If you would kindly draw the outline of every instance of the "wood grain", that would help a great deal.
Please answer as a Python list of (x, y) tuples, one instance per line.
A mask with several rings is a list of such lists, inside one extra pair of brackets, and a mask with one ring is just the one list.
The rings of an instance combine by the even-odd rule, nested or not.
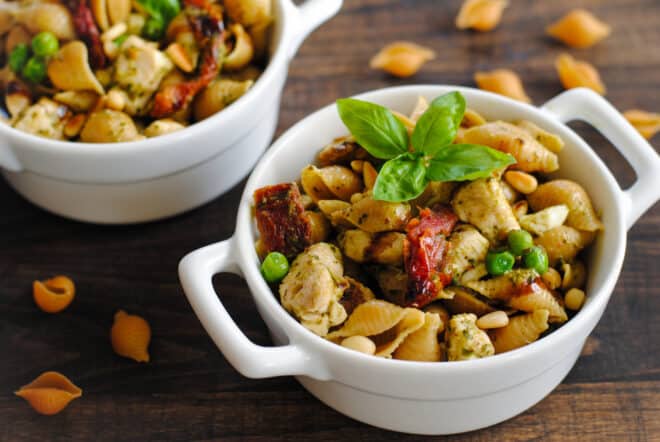
[[(173, 219), (141, 226), (103, 227), (70, 222), (39, 210), (19, 197), (4, 182), (0, 187), (0, 441), (58, 440), (379, 440), (422, 440), (372, 428), (345, 417), (316, 401), (291, 378), (247, 380), (233, 370), (208, 338), (185, 300), (176, 276), (177, 261), (189, 251), (230, 236), (243, 183), (206, 206)], [(612, 36), (592, 49), (570, 52), (597, 65), (609, 90), (608, 97), (622, 111), (633, 106), (660, 112), (660, 2), (654, 0), (512, 1), (499, 28), (488, 35), (456, 31), (452, 24), (460, 1), (416, 0), (346, 0), (341, 14), (310, 37), (293, 62), (282, 102), (279, 133), (310, 112), (341, 97), (384, 86), (418, 83), (473, 85), (472, 74), (476, 70), (508, 66), (519, 73), (536, 105), (562, 91), (552, 66), (555, 55), (566, 49), (544, 37), (542, 27), (578, 4), (590, 9), (615, 29)], [(660, 441), (660, 242), (660, 207), (654, 207), (629, 231), (626, 261), (608, 309), (586, 345), (583, 355), (562, 385), (539, 404), (516, 418), (490, 429), (442, 439), (452, 441)], [(11, 392), (46, 370), (63, 371), (84, 389), (84, 395), (56, 417), (39, 417)], [(143, 366), (113, 355), (107, 338), (114, 312), (120, 308), (146, 316), (153, 328), (152, 362)], [(399, 80), (369, 69), (367, 60), (387, 41), (405, 39), (433, 47), (439, 55), (413, 79)], [(268, 333), (255, 310), (245, 284), (235, 275), (219, 275), (214, 283), (234, 318), (251, 339), (269, 345)], [(34, 306), (30, 292), (31, 280), (59, 273), (69, 274), (77, 283), (78, 295), (69, 309), (55, 317), (42, 313)], [(604, 138), (584, 124), (573, 125), (605, 160), (624, 187), (634, 182), (634, 172)]]

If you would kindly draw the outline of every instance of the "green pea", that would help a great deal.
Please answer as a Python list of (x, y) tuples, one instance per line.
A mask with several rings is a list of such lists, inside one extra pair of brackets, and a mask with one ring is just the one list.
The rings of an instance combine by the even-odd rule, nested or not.
[(498, 276), (504, 274), (512, 269), (515, 262), (515, 258), (510, 252), (506, 251), (501, 251), (499, 252), (489, 252), (486, 257), (486, 267), (489, 274), (493, 276)]
[(27, 61), (29, 57), (29, 48), (26, 44), (22, 43), (16, 45), (12, 50), (9, 56), (8, 63), (10, 68), (13, 72), (20, 73)]
[(521, 256), (525, 250), (530, 248), (534, 245), (532, 235), (528, 232), (524, 230), (514, 230), (509, 233), (507, 238), (509, 249), (515, 256)]
[(26, 63), (22, 70), (22, 77), (28, 81), (34, 83), (40, 83), (46, 78), (47, 74), (46, 70), (47, 70), (45, 62), (41, 59), (36, 57), (32, 57)]
[(289, 264), (287, 258), (282, 253), (276, 252), (270, 252), (264, 260), (261, 266), (261, 272), (263, 276), (268, 283), (276, 283), (280, 281), (285, 277), (289, 270)]
[(45, 58), (54, 55), (59, 49), (59, 43), (57, 37), (53, 33), (45, 31), (46, 32), (41, 32), (34, 36), (32, 40), (32, 47), (33, 53), (37, 56)]
[(536, 270), (540, 275), (545, 273), (548, 269), (548, 257), (546, 252), (543, 248), (538, 246), (534, 246), (526, 251), (523, 255), (523, 259), (522, 259), (524, 267)]

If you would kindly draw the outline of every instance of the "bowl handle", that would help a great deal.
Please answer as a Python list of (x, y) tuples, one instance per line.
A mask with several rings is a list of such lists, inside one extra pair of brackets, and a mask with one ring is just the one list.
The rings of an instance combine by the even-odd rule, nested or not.
[(22, 166), (18, 161), (14, 153), (9, 146), (0, 143), (0, 167), (13, 172), (18, 172), (22, 171)]
[(638, 220), (641, 215), (660, 199), (660, 158), (655, 150), (633, 127), (614, 106), (597, 93), (585, 88), (577, 88), (565, 92), (545, 103), (541, 108), (551, 113), (564, 123), (573, 120), (581, 120), (590, 124), (605, 136), (626, 159), (630, 163), (637, 175), (637, 180), (632, 186), (622, 192), (626, 207), (624, 216), (628, 230)]
[(300, 6), (293, 6), (294, 21), (296, 24), (296, 30), (290, 44), (289, 58), (293, 58), (305, 38), (318, 27), (336, 14), (342, 6), (343, 0), (307, 0)]
[(257, 345), (250, 341), (238, 327), (226, 310), (215, 291), (212, 282), (212, 276), (223, 271), (243, 276), (235, 258), (234, 238), (224, 241), (207, 246), (192, 252), (183, 258), (179, 265), (179, 277), (185, 293), (193, 309), (207, 332), (232, 366), (245, 376), (252, 378), (262, 378), (286, 375), (305, 375), (319, 379), (328, 379), (312, 357), (299, 346), (294, 343), (277, 347), (266, 347)]

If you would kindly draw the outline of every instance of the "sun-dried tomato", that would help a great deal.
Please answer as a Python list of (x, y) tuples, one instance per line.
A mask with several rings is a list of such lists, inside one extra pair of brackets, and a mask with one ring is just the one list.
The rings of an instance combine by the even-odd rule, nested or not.
[(83, 40), (87, 47), (89, 52), (91, 66), (96, 69), (104, 68), (106, 62), (106, 58), (100, 36), (99, 30), (94, 20), (92, 12), (88, 5), (86, 0), (65, 0), (65, 4), (71, 13), (73, 18), (73, 24), (79, 37)]
[(255, 210), (255, 215), (257, 226), (261, 236), (261, 240), (268, 252), (277, 251), (292, 259), (300, 253), (311, 244), (312, 232), (311, 222), (304, 212), (301, 195), (296, 183), (283, 183), (258, 189), (254, 192)]
[(450, 246), (446, 238), (452, 231), (458, 219), (452, 210), (446, 206), (437, 206), (433, 210), (426, 208), (421, 211), (419, 217), (411, 220), (406, 227), (407, 236), (404, 242), (404, 263), (408, 277), (408, 291), (406, 297), (406, 304), (410, 306), (420, 308), (434, 300), (443, 288), (451, 282), (453, 276), (442, 272), (442, 263)]

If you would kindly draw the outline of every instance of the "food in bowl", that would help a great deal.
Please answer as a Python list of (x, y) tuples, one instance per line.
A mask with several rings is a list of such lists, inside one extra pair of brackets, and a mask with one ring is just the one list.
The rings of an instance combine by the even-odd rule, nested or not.
[(330, 142), (317, 155), (318, 164), (303, 168), (299, 182), (280, 183), (259, 188), (254, 192), (255, 218), (260, 235), (257, 246), (265, 279), (277, 288), (282, 306), (310, 331), (347, 348), (382, 357), (420, 361), (455, 361), (481, 358), (519, 348), (558, 328), (570, 318), (566, 306), (576, 311), (583, 304), (587, 268), (581, 253), (603, 228), (586, 191), (577, 182), (566, 179), (543, 180), (543, 175), (559, 170), (558, 152), (564, 147), (561, 138), (528, 122), (489, 121), (466, 107), (461, 93), (454, 92), (440, 96), (430, 103), (421, 98), (409, 118), (375, 104), (353, 99), (338, 100), (339, 115), (352, 134)]
[(4, 66), (0, 71), (0, 81), (8, 125), (25, 132), (54, 139), (87, 142), (115, 142), (132, 141), (171, 133), (219, 112), (248, 91), (264, 67), (271, 13), (271, 0), (236, 1), (232, 0), (106, 0), (64, 0), (60, 2), (20, 1), (3, 4), (0, 10), (0, 35), (5, 43), (0, 50)]

